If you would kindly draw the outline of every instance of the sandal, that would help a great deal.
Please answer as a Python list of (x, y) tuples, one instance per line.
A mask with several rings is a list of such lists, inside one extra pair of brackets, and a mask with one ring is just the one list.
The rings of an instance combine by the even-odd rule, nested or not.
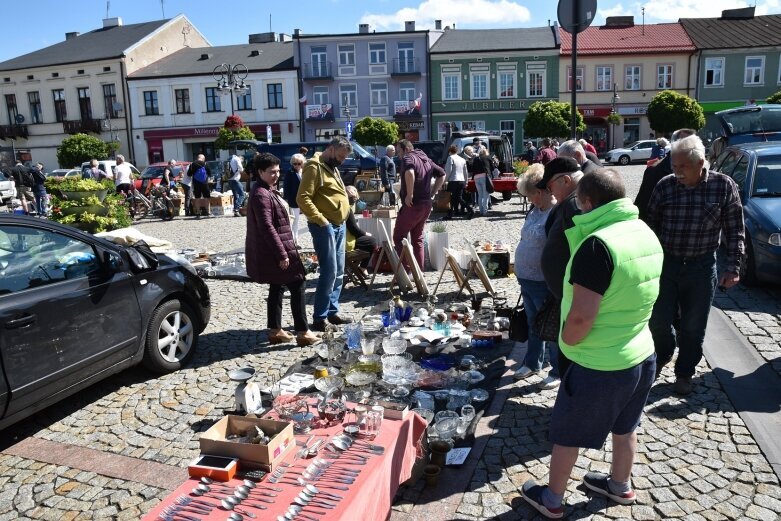
[(296, 337), (290, 333), (281, 329), (278, 333), (274, 334), (270, 334), (268, 337), (269, 343), (273, 345), (292, 342)]
[(296, 336), (296, 344), (301, 347), (305, 346), (309, 346), (318, 343), (322, 340), (320, 336), (316, 334), (311, 331), (307, 331), (303, 333), (298, 333)]

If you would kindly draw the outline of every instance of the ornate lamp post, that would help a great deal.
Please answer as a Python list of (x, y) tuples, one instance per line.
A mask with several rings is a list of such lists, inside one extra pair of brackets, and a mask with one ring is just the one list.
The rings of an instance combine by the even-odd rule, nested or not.
[(114, 126), (110, 118), (106, 115), (104, 115), (104, 118), (101, 122), (101, 126), (102, 130), (110, 132), (110, 140), (112, 144), (112, 158), (116, 158), (116, 152), (119, 145), (118, 132), (118, 128)]
[(222, 94), (226, 94), (230, 95), (231, 105), (231, 115), (235, 113), (233, 97), (233, 92), (237, 92), (237, 95), (241, 95), (247, 92), (248, 88), (244, 81), (248, 75), (248, 70), (246, 66), (242, 64), (234, 64), (236, 65), (222, 63), (213, 69), (213, 76), (217, 84), (217, 90)]
[(612, 98), (611, 111), (609, 119), (611, 124), (611, 149), (615, 149), (615, 126), (618, 119), (619, 121), (619, 117), (616, 111), (616, 102), (621, 99), (617, 93), (616, 82), (613, 85), (613, 94)]

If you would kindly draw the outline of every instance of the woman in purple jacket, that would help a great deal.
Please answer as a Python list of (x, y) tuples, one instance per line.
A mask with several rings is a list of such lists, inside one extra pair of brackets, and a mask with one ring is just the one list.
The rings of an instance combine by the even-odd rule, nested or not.
[[(254, 165), (258, 180), (254, 187), (249, 201), (246, 243), (246, 262), (248, 275), (254, 282), (270, 284), (267, 311), (269, 332), (268, 339), (271, 344), (287, 343), (295, 339), (298, 346), (310, 345), (319, 341), (320, 337), (310, 331), (307, 323), (304, 297), (305, 271), (292, 234), (287, 204), (275, 188), (280, 174), (280, 160), (272, 154), (264, 153), (256, 156)], [(282, 329), (281, 321), (284, 286), (290, 290), (292, 311), (296, 337)]]

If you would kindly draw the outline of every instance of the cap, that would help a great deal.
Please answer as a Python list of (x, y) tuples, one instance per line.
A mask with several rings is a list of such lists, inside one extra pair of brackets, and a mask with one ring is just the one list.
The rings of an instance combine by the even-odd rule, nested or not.
[(573, 173), (580, 170), (580, 167), (578, 163), (574, 158), (568, 157), (556, 157), (547, 164), (545, 166), (543, 177), (536, 187), (541, 190), (545, 190), (548, 184), (554, 176), (562, 173), (567, 174)]

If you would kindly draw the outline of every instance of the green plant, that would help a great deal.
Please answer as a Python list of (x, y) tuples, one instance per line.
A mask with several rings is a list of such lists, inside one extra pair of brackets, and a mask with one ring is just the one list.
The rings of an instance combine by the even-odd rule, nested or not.
[[(52, 209), (51, 220), (76, 227), (90, 233), (97, 233), (130, 226), (132, 221), (125, 203), (124, 195), (116, 194), (110, 194), (101, 203), (97, 197), (92, 196), (82, 201), (61, 200), (55, 196), (52, 197)], [(108, 213), (104, 216), (85, 211), (80, 213), (70, 213), (66, 216), (62, 210), (70, 208), (87, 207), (102, 205), (108, 209)]]
[(434, 222), (430, 227), (430, 232), (435, 233), (444, 233), (448, 230), (445, 224), (440, 222)]
[(110, 148), (108, 144), (95, 137), (85, 134), (76, 134), (63, 140), (57, 150), (57, 159), (60, 166), (64, 168), (73, 165), (79, 165), (94, 158), (99, 160), (108, 158), (110, 153)]
[(255, 140), (256, 136), (247, 126), (241, 127), (236, 130), (232, 130), (224, 127), (221, 127), (218, 132), (218, 136), (214, 143), (215, 148), (222, 150), (226, 150), (230, 148), (229, 143), (234, 140)]
[[(524, 121), (524, 133), (528, 136), (553, 137), (570, 136), (571, 114), (571, 104), (552, 100), (550, 101), (539, 101), (532, 103), (529, 107), (528, 113)], [(577, 122), (577, 131), (584, 131), (586, 127), (582, 116), (580, 112), (576, 112)]]
[(93, 191), (98, 191), (106, 188), (102, 182), (99, 182), (92, 179), (85, 179), (77, 177), (70, 177), (61, 179), (51, 178), (47, 178), (45, 182), (46, 189), (58, 189), (62, 191), (76, 192)]
[(780, 90), (768, 97), (766, 101), (769, 104), (781, 104), (781, 90)]
[(619, 125), (622, 123), (622, 119), (620, 115), (616, 113), (612, 113), (608, 115), (606, 119), (608, 124), (615, 125)]
[(520, 177), (522, 175), (528, 170), (529, 166), (528, 161), (524, 160), (514, 160), (513, 163), (513, 170), (516, 177)]
[(384, 146), (393, 143), (398, 139), (399, 133), (398, 125), (393, 122), (386, 121), (380, 118), (365, 117), (356, 123), (353, 132), (353, 137), (359, 144), (366, 145), (380, 145)]
[(647, 106), (647, 115), (651, 128), (658, 133), (669, 134), (681, 128), (691, 128), (697, 130), (705, 126), (705, 118), (702, 107), (693, 99), (675, 91), (667, 90), (656, 94)]

